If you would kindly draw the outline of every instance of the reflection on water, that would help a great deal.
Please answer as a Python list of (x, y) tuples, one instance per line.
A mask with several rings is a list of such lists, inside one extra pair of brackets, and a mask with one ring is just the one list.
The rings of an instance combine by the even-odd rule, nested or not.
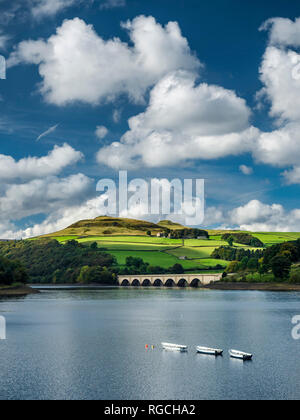
[[(185, 289), (181, 290), (108, 288), (93, 290), (45, 290), (40, 294), (21, 299), (0, 300), (0, 314), (7, 318), (7, 341), (0, 341), (0, 399), (233, 399), (262, 398), (271, 399), (300, 398), (300, 342), (291, 339), (291, 318), (300, 312), (300, 293), (230, 292)], [(250, 362), (230, 359), (228, 353), (230, 347), (253, 353), (255, 358)], [(224, 348), (223, 358), (197, 354), (196, 345)], [(159, 345), (163, 341), (189, 345), (189, 351), (185, 353), (163, 351)]]

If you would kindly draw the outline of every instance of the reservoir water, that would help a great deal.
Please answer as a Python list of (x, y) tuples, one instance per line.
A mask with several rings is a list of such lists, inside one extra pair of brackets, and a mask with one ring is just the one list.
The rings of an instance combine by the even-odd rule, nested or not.
[[(300, 313), (300, 293), (217, 291), (194, 289), (136, 289), (117, 288), (93, 290), (43, 290), (41, 294), (19, 299), (0, 299), (0, 315), (7, 319), (7, 340), (0, 342), (0, 399), (218, 399), (300, 399), (300, 341), (292, 338), (292, 318)], [(224, 348), (224, 356), (218, 358), (196, 354), (195, 345)], [(159, 346), (162, 341), (188, 345), (190, 350), (186, 354), (163, 351)], [(254, 361), (246, 362), (230, 359), (227, 351), (231, 348), (253, 353)], [(155, 346), (154, 350), (145, 348), (146, 344)]]

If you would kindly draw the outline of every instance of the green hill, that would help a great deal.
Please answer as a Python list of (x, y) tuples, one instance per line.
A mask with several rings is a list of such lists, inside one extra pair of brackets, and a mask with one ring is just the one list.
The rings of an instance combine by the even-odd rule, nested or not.
[(186, 227), (178, 223), (175, 223), (169, 220), (163, 220), (158, 223), (158, 226), (168, 229), (173, 230), (177, 230), (186, 229)]
[[(53, 233), (45, 236), (55, 239), (62, 244), (72, 239), (83, 245), (89, 246), (96, 241), (99, 248), (108, 252), (115, 257), (120, 265), (124, 265), (127, 257), (132, 256), (141, 258), (146, 262), (154, 266), (158, 265), (168, 269), (178, 262), (187, 270), (198, 272), (209, 270), (214, 272), (223, 270), (218, 265), (226, 267), (229, 261), (217, 260), (212, 256), (215, 249), (229, 244), (221, 237), (230, 231), (214, 230), (209, 230), (210, 237), (208, 240), (202, 239), (172, 239), (156, 235), (166, 230), (178, 230), (186, 227), (167, 220), (163, 220), (157, 224), (140, 220), (112, 217), (99, 217), (92, 220), (83, 220), (76, 223), (59, 232)], [(252, 233), (253, 237), (259, 239), (262, 243), (266, 247), (300, 238), (300, 233), (261, 233)], [(254, 246), (234, 242), (233, 246), (237, 249), (241, 248), (256, 251)], [(236, 230), (230, 232), (235, 235), (244, 233)]]
[(90, 220), (82, 220), (72, 225), (61, 231), (44, 236), (46, 237), (83, 236), (100, 236), (105, 235), (109, 236), (120, 235), (145, 236), (149, 230), (153, 236), (165, 229), (164, 227), (147, 221), (122, 218), (101, 216)]

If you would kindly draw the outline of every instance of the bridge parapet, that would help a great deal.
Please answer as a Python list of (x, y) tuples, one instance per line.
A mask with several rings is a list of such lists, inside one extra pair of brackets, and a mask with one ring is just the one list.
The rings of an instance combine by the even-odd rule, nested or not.
[(138, 275), (122, 276), (118, 276), (118, 284), (121, 286), (187, 286), (185, 285), (196, 287), (200, 285), (206, 285), (220, 281), (222, 277), (222, 273), (218, 274), (196, 274), (182, 275), (178, 274), (172, 275)]

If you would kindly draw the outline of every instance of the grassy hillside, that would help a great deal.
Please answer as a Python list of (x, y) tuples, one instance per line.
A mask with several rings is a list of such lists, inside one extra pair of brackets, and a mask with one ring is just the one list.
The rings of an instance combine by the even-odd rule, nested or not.
[[(208, 270), (211, 266), (213, 269), (216, 265), (220, 265), (226, 268), (228, 261), (216, 260), (209, 257), (215, 248), (225, 243), (223, 241), (209, 240), (185, 240), (185, 245), (183, 246), (182, 240), (174, 239), (143, 236), (125, 236), (107, 236), (71, 237), (80, 243), (89, 246), (94, 242), (97, 242), (99, 248), (105, 250), (116, 257), (119, 264), (123, 266), (128, 256), (132, 256), (141, 258), (150, 265), (159, 266), (166, 268), (171, 268), (174, 264), (179, 263), (187, 270), (191, 270), (197, 272), (204, 270)], [(72, 238), (63, 236), (63, 237), (56, 236), (52, 238), (64, 243)], [(179, 259), (186, 256), (186, 260)], [(218, 270), (214, 269), (213, 271), (222, 271), (222, 269)]]
[[(199, 241), (198, 247), (190, 244), (195, 244), (195, 240), (187, 240), (187, 246), (182, 246), (182, 241), (164, 238), (160, 238), (144, 236), (113, 236), (109, 237), (101, 236), (96, 237), (84, 237), (86, 238), (75, 237), (78, 242), (89, 247), (93, 242), (97, 242), (99, 248), (104, 250), (115, 256), (120, 265), (124, 264), (128, 256), (132, 256), (141, 258), (151, 265), (169, 268), (179, 262), (185, 269), (196, 271), (206, 270), (210, 267), (215, 267), (218, 263), (225, 267), (229, 264), (226, 261), (214, 260), (210, 258), (210, 255), (218, 244), (218, 242), (212, 240), (213, 246), (210, 246), (210, 241)], [(54, 237), (60, 242), (67, 242), (66, 237)], [(185, 260), (178, 259), (182, 256), (185, 256), (189, 259)]]
[[(74, 239), (80, 243), (88, 246), (93, 242), (97, 242), (99, 248), (106, 250), (117, 258), (119, 264), (123, 265), (128, 256), (140, 257), (146, 262), (152, 265), (168, 268), (172, 266), (176, 263), (180, 263), (186, 270), (190, 270), (197, 271), (206, 270), (210, 267), (214, 267), (214, 272), (217, 264), (227, 267), (228, 262), (211, 258), (212, 251), (217, 248), (228, 244), (220, 238), (226, 231), (216, 230), (209, 230), (210, 239), (206, 240), (188, 239), (183, 241), (179, 239), (160, 238), (156, 235), (165, 229), (176, 230), (185, 228), (184, 226), (165, 220), (155, 224), (140, 220), (105, 217), (99, 217), (93, 220), (86, 220), (80, 221), (61, 231), (46, 236), (50, 237), (64, 243), (72, 239)], [(252, 233), (253, 236), (261, 240), (266, 247), (279, 243), (294, 240), (300, 238), (300, 233), (263, 233)], [(234, 246), (255, 250), (256, 248), (235, 243)], [(146, 235), (150, 231), (152, 236)], [(232, 231), (233, 234), (239, 231)]]
[(183, 229), (186, 227), (182, 225), (168, 220), (163, 220), (158, 223), (158, 225), (164, 228), (166, 228), (172, 230), (178, 230)]
[(82, 220), (70, 226), (63, 230), (53, 234), (45, 235), (47, 237), (55, 237), (53, 236), (62, 237), (87, 236), (116, 235), (146, 235), (149, 230), (153, 235), (163, 231), (163, 227), (156, 224), (145, 221), (132, 219), (120, 218), (102, 216), (95, 219), (87, 220)]

